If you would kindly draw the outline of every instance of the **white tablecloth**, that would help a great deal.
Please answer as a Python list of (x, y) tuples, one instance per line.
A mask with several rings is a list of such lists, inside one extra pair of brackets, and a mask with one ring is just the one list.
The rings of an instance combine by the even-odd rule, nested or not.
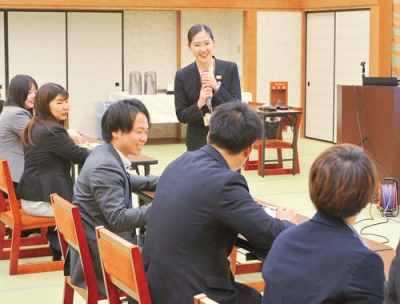
[(143, 102), (147, 108), (150, 114), (150, 119), (152, 123), (178, 123), (178, 121), (175, 112), (174, 99), (174, 95), (129, 95), (128, 92), (111, 92), (109, 96), (109, 101), (117, 101), (130, 98), (134, 98), (139, 100)]

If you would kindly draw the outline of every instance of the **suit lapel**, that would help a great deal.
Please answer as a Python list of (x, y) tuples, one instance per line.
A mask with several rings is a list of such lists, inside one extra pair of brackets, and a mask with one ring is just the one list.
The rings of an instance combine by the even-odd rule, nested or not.
[(132, 208), (132, 195), (131, 186), (129, 176), (130, 175), (126, 170), (118, 153), (114, 147), (110, 144), (108, 143), (104, 143), (104, 148), (116, 159), (120, 166), (124, 176), (125, 177), (124, 182), (124, 194), (127, 204), (127, 208)]

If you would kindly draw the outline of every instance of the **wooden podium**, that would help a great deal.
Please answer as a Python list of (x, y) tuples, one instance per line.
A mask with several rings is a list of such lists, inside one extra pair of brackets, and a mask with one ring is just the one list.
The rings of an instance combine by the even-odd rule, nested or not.
[(344, 86), (338, 85), (337, 96), (337, 143), (351, 143), (363, 146), (365, 151), (375, 162), (377, 166), (378, 175), (381, 182), (386, 177), (392, 177), (400, 180), (400, 87), (378, 86)]

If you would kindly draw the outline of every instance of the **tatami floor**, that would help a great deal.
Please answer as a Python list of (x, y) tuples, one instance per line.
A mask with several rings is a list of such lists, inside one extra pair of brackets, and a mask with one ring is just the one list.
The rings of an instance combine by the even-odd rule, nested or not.
[[(310, 217), (316, 212), (308, 196), (308, 174), (310, 166), (318, 154), (332, 144), (319, 141), (300, 138), (298, 143), (301, 173), (296, 175), (278, 175), (259, 177), (256, 171), (242, 171), (248, 182), (251, 194), (256, 198), (277, 205), (291, 207), (297, 212)], [(55, 272), (26, 275), (8, 276), (9, 261), (0, 261), (0, 303), (4, 304), (25, 303), (33, 304), (62, 303), (63, 283), (63, 275), (61, 271)], [(358, 231), (363, 230), (363, 235), (379, 242), (386, 242), (390, 246), (396, 248), (400, 235), (400, 216), (389, 218), (384, 218), (375, 205), (368, 205), (358, 218), (359, 222), (355, 226)], [(170, 162), (182, 154), (185, 150), (185, 144), (166, 144), (162, 145), (146, 145), (142, 154), (158, 159), (159, 163), (151, 167), (151, 174), (159, 175)], [(77, 294), (75, 303), (84, 303), (83, 299)], [(256, 158), (255, 154), (251, 157)]]

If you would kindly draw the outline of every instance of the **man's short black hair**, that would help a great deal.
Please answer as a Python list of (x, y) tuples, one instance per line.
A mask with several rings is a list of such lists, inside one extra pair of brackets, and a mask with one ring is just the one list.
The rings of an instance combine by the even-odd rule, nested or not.
[(105, 142), (110, 143), (113, 137), (111, 133), (120, 130), (124, 133), (128, 133), (132, 131), (134, 122), (138, 113), (141, 112), (146, 116), (150, 126), (150, 116), (148, 111), (144, 104), (140, 100), (136, 99), (126, 99), (114, 103), (108, 107), (104, 113), (101, 120), (102, 137)]
[(248, 147), (258, 139), (262, 137), (263, 124), (259, 115), (245, 103), (239, 102), (229, 102), (218, 106), (211, 118), (209, 132), (209, 143), (214, 144), (219, 147), (228, 150), (231, 154), (236, 154), (242, 151)]

